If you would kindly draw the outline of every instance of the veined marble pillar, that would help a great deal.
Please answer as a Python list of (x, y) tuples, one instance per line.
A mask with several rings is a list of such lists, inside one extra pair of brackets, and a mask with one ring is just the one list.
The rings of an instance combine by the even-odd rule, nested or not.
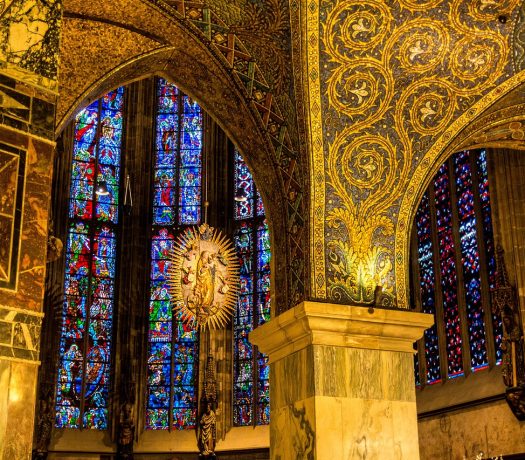
[(311, 302), (304, 302), (251, 332), (250, 339), (270, 359), (271, 403), (270, 443), (272, 460), (310, 459), (321, 460), (363, 459), (370, 460), (404, 459), (419, 460), (415, 388), (413, 366), (413, 344), (434, 321), (429, 315), (399, 310), (373, 309), (367, 307)]
[(39, 357), (40, 333), (43, 316), (43, 304), (48, 224), (48, 214), (54, 146), (53, 136), (56, 93), (40, 88), (17, 77), (31, 79), (23, 73), (12, 77), (13, 72), (0, 73), (0, 460), (22, 460), (31, 458)]

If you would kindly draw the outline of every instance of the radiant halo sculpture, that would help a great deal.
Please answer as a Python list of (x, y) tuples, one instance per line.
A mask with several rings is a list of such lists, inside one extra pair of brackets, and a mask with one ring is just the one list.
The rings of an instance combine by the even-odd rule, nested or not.
[(194, 227), (187, 229), (178, 237), (171, 254), (171, 266), (169, 270), (169, 282), (174, 314), (179, 314), (182, 320), (196, 328), (201, 329), (209, 328), (215, 329), (224, 327), (233, 313), (239, 288), (239, 265), (236, 253), (231, 240), (220, 232), (207, 224), (203, 224), (198, 227)]

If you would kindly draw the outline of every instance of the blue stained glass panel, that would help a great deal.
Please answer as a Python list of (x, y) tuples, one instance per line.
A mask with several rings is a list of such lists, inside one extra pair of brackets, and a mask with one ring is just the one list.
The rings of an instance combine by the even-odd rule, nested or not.
[[(266, 356), (254, 350), (248, 339), (248, 335), (256, 325), (261, 325), (270, 319), (270, 243), (267, 221), (255, 218), (260, 216), (264, 217), (264, 207), (257, 191), (251, 175), (240, 153), (235, 149), (234, 156), (234, 196), (240, 199), (235, 201), (234, 216), (239, 222), (234, 237), (234, 241), (239, 260), (240, 270), (240, 282), (238, 303), (234, 320), (234, 354), (235, 358), (234, 373), (234, 425), (241, 426), (254, 424), (265, 424), (269, 422), (269, 369)], [(254, 208), (255, 200), (257, 205), (256, 212)]]
[(110, 92), (104, 96), (103, 95), (102, 102), (102, 107), (106, 109), (110, 109), (116, 111), (122, 111), (124, 102), (124, 87), (120, 87), (115, 90)]
[[(60, 344), (60, 361), (57, 384), (56, 427), (75, 428), (107, 429), (109, 376), (114, 294), (114, 280), (116, 269), (116, 239), (112, 224), (118, 223), (118, 191), (124, 88), (119, 88), (93, 103), (78, 114), (75, 120), (75, 126), (69, 209), (70, 222), (67, 239), (64, 289), (65, 293)], [(94, 195), (94, 189), (101, 180), (106, 180), (110, 194), (105, 197)], [(92, 212), (96, 199), (96, 212)], [(101, 225), (105, 220), (111, 224)]]
[(432, 240), (432, 233), (430, 207), (428, 192), (424, 194), (416, 215), (416, 228), (418, 240), (418, 250), (419, 278), (422, 308), (424, 313), (432, 314), (434, 317), (434, 325), (425, 331), (424, 336), (426, 366), (427, 370), (426, 380), (428, 384), (436, 383), (441, 381), (438, 335), (437, 331), (435, 303), (435, 290), (436, 286), (434, 274), (434, 250)]
[(164, 364), (148, 365), (148, 385), (153, 386), (165, 385), (169, 384), (170, 380), (170, 371), (171, 367), (168, 362), (168, 364)]
[[(85, 143), (80, 141), (74, 143), (73, 154), (73, 161), (76, 162), (87, 163), (94, 162), (97, 154), (96, 144)], [(74, 178), (74, 171), (73, 176)]]
[[(478, 189), (481, 203), (483, 236), (485, 245), (485, 257), (488, 271), (489, 285), (491, 289), (495, 287), (496, 277), (497, 274), (492, 220), (489, 183), (486, 150), (479, 150), (476, 154), (476, 158), (478, 185)], [(492, 324), (497, 365), (501, 363), (503, 354), (501, 347), (502, 338), (503, 334), (501, 316), (497, 314), (492, 314)]]
[(201, 169), (202, 114), (199, 105), (180, 93), (176, 86), (160, 78), (157, 85), (156, 148), (154, 169), (153, 228), (150, 277), (148, 385), (150, 389), (161, 383), (168, 397), (162, 409), (157, 408), (158, 398), (152, 396), (148, 401), (146, 416), (146, 429), (165, 429), (169, 428), (188, 429), (195, 427), (196, 421), (195, 369), (193, 365), (197, 351), (197, 334), (172, 313), (169, 290), (167, 280), (171, 263), (169, 259), (174, 242), (174, 234), (180, 231), (174, 224), (196, 224), (200, 223)]
[(474, 207), (474, 201), (469, 152), (461, 152), (453, 156), (456, 182), (456, 191), (458, 199), (459, 232), (463, 271), (463, 276), (466, 296), (467, 318), (471, 356), (471, 366), (474, 371), (487, 367), (488, 363), (485, 334), (485, 326), (483, 316), (483, 306), (481, 300), (481, 285), (479, 261), (479, 253), (476, 229), (476, 219)]
[(265, 211), (263, 201), (259, 191), (257, 191), (256, 196), (256, 212), (257, 216), (265, 216)]
[(158, 113), (161, 114), (178, 113), (178, 99), (177, 94), (172, 94), (170, 95), (166, 95), (158, 98)]
[(196, 206), (186, 206), (180, 209), (179, 214), (179, 222), (181, 225), (185, 225), (198, 224), (200, 221), (200, 207)]
[(156, 429), (160, 429), (169, 430), (169, 410), (146, 409), (146, 426), (150, 428), (155, 427)]

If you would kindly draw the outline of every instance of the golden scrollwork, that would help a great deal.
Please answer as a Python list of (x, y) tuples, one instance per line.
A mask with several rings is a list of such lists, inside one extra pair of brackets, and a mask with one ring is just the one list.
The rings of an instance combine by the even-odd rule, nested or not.
[(500, 76), (505, 63), (503, 54), (506, 44), (505, 40), (496, 34), (492, 34), (489, 36), (472, 36), (461, 38), (451, 51), (450, 63), (452, 75), (464, 82), (469, 82), (476, 87), (482, 85), (493, 84), (496, 78)]
[(336, 36), (326, 45), (332, 57), (336, 57), (340, 60), (350, 62), (354, 60), (354, 51), (367, 51), (382, 42), (389, 31), (393, 20), (390, 9), (384, 2), (376, 0), (369, 0), (359, 1), (351, 0), (339, 2), (330, 12), (326, 21), (326, 28), (332, 29), (334, 24), (338, 24), (340, 28), (341, 33)]
[(399, 59), (401, 67), (407, 72), (420, 74), (436, 68), (444, 59), (449, 47), (449, 37), (445, 29), (442, 24), (436, 21), (429, 21), (422, 26), (418, 21), (413, 21), (399, 30), (390, 41), (391, 45), (398, 46), (398, 53), (390, 53), (391, 58)]
[(508, 14), (519, 4), (519, 0), (473, 0), (467, 3), (469, 15), (474, 19), (478, 21), (483, 21), (492, 20), (499, 15), (503, 15)]
[(350, 64), (344, 63), (335, 70), (328, 80), (328, 91), (331, 102), (338, 111), (352, 117), (354, 123), (368, 124), (381, 118), (388, 106), (392, 97), (393, 82), (382, 63), (371, 58)]
[[(406, 261), (406, 254), (394, 249), (393, 233), (399, 234), (399, 205), (408, 194), (420, 193), (418, 188), (408, 187), (415, 170), (436, 139), (484, 95), (507, 79), (510, 52), (509, 32), (487, 21), (487, 13), (493, 9), (489, 0), (470, 1), (464, 0), (401, 0), (397, 2), (347, 0), (321, 3), (320, 11), (307, 8), (307, 16), (322, 18), (320, 44), (307, 41), (308, 51), (319, 46), (324, 83), (309, 80), (310, 91), (320, 85), (322, 118), (338, 121), (327, 126), (324, 148), (326, 202), (322, 205), (313, 197), (313, 209), (325, 209), (324, 215), (313, 214), (315, 228), (325, 224), (325, 235), (314, 234), (314, 247), (324, 245), (327, 263), (326, 290), (329, 296), (355, 302), (372, 302), (375, 286), (380, 285), (394, 304), (399, 277), (395, 271)], [(519, 2), (515, 0), (504, 0), (503, 10), (510, 14)], [(314, 296), (324, 288), (314, 283)], [(403, 231), (408, 232), (411, 223), (403, 221)], [(404, 294), (397, 304), (405, 307)], [(316, 172), (316, 188), (321, 185)]]
[(421, 11), (427, 11), (433, 8), (437, 7), (443, 3), (443, 0), (399, 0), (400, 6), (407, 9), (412, 12)]

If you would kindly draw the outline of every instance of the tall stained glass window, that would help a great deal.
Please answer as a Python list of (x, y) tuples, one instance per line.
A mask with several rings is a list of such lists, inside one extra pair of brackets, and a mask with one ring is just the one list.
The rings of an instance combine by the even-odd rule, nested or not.
[[(485, 250), (485, 257), (488, 274), (489, 287), (492, 289), (496, 287), (496, 263), (491, 210), (489, 186), (487, 167), (486, 151), (482, 149), (476, 159), (476, 163), (478, 175), (478, 190), (480, 199)], [(503, 335), (501, 316), (497, 314), (492, 314), (492, 320), (493, 332), (495, 345), (496, 359), (497, 364), (501, 364), (502, 356), (501, 344)]]
[(440, 169), (434, 181), (438, 244), (441, 281), (441, 287), (446, 336), (446, 353), (448, 364), (448, 377), (454, 377), (463, 374), (462, 339), (457, 290), (456, 251), (452, 228), (452, 209), (449, 172), (448, 164), (446, 162)]
[(159, 78), (156, 90), (156, 120), (154, 164), (154, 189), (153, 200), (149, 311), (149, 332), (148, 339), (146, 428), (151, 429), (190, 429), (196, 426), (196, 386), (198, 355), (198, 333), (183, 323), (171, 310), (168, 284), (169, 256), (176, 235), (188, 225), (199, 224), (201, 219), (202, 161), (202, 112), (198, 104), (174, 85)]
[[(425, 332), (424, 339), (425, 358), (419, 360), (425, 371), (425, 384), (437, 383), (444, 378), (453, 378), (464, 374), (466, 369), (472, 373), (488, 367), (491, 362), (497, 363), (501, 362), (501, 323), (491, 312), (489, 292), (495, 281), (494, 247), (486, 157), (486, 151), (458, 152), (441, 167), (421, 202), (415, 220), (418, 252), (419, 302), (423, 311), (435, 316), (436, 324)], [(489, 346), (489, 336), (494, 338), (494, 346)], [(439, 367), (446, 362), (446, 374)]]
[(252, 177), (240, 153), (234, 151), (234, 192), (235, 196), (234, 215), (237, 222), (234, 240), (240, 263), (240, 289), (239, 298), (234, 318), (234, 366), (233, 401), (234, 425), (239, 426), (269, 424), (269, 367), (266, 356), (258, 352), (257, 348), (251, 345), (247, 336), (254, 328), (270, 320), (270, 249), (268, 225), (264, 215), (264, 207), (260, 195), (257, 191)]
[(463, 278), (465, 289), (468, 333), (469, 337), (471, 365), (473, 370), (488, 366), (488, 360), (485, 336), (485, 327), (481, 297), (480, 256), (479, 251), (474, 199), (474, 186), (473, 188), (469, 152), (460, 152), (453, 157), (456, 183), (456, 190), (459, 224), (459, 233), (461, 253), (461, 259), (463, 270)]
[[(418, 242), (419, 279), (420, 287), (422, 308), (424, 313), (435, 315), (435, 291), (436, 285), (434, 271), (434, 254), (432, 242), (431, 219), (430, 212), (429, 195), (427, 191), (423, 197), (421, 204), (416, 215), (416, 227)], [(437, 330), (437, 325), (435, 324), (424, 332), (424, 345), (426, 361), (426, 380), (428, 384), (435, 383), (441, 381), (441, 376), (439, 346)]]
[(56, 426), (60, 428), (79, 428), (108, 429), (108, 397), (112, 343), (112, 321), (114, 306), (118, 214), (123, 118), (124, 88), (118, 88), (87, 107), (76, 116), (70, 188), (69, 213), (65, 268), (64, 300), (59, 351), (59, 363), (56, 394)]

